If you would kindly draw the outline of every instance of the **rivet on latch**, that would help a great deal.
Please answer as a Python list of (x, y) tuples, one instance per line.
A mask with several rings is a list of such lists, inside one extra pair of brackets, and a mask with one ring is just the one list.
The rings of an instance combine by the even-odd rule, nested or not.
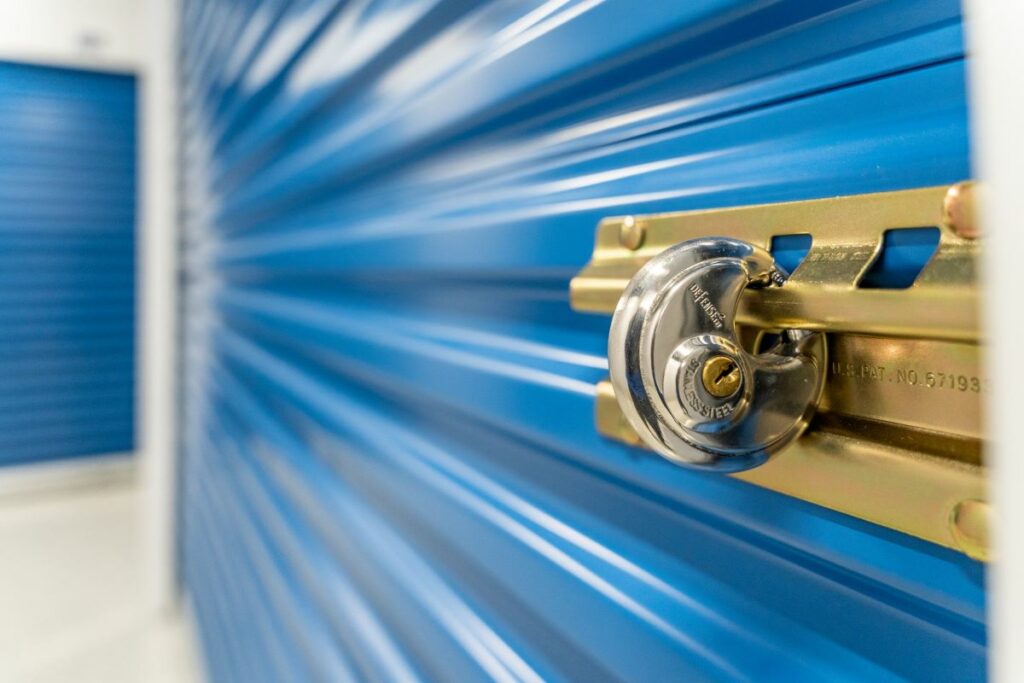
[(637, 250), (642, 246), (645, 236), (645, 227), (632, 216), (625, 216), (620, 227), (619, 238), (620, 244), (624, 247), (631, 250)]
[(951, 533), (956, 543), (965, 554), (974, 559), (981, 561), (991, 561), (990, 540), (990, 527), (992, 523), (992, 514), (990, 506), (984, 501), (970, 499), (959, 502), (951, 511), (949, 521)]
[(981, 236), (981, 231), (977, 221), (977, 217), (975, 209), (975, 183), (967, 181), (953, 185), (948, 189), (943, 202), (943, 208), (944, 222), (959, 236), (966, 239), (975, 239)]
[(709, 358), (704, 364), (702, 371), (702, 382), (706, 390), (713, 396), (717, 398), (726, 398), (735, 394), (740, 388), (742, 377), (742, 373), (736, 361), (728, 356), (720, 355)]

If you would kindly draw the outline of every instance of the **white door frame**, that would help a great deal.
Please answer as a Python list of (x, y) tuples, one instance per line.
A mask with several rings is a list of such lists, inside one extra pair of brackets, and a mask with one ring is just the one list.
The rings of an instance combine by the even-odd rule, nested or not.
[(1024, 243), (1024, 133), (1020, 130), (1024, 115), (1024, 76), (1021, 69), (1024, 56), (1024, 5), (1018, 0), (965, 0), (969, 66), (974, 175), (981, 180), (981, 219), (986, 241), (984, 268), (987, 374), (994, 386), (987, 405), (988, 432), (992, 443), (986, 458), (989, 468), (990, 495), (997, 514), (994, 535), (995, 560), (990, 569), (988, 616), (990, 639), (990, 676), (995, 681), (1024, 681), (1024, 449), (1022, 443), (1024, 369), (1020, 341), (1024, 333), (1020, 287)]

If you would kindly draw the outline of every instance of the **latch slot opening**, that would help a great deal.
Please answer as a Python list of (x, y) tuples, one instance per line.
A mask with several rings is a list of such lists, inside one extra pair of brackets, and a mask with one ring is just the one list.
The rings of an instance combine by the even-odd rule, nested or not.
[(775, 259), (777, 264), (783, 268), (791, 276), (804, 261), (813, 244), (813, 236), (808, 233), (776, 235), (772, 237), (769, 251)]
[(917, 227), (915, 228), (895, 228), (884, 231), (881, 247), (870, 266), (857, 283), (857, 287), (863, 289), (906, 289), (912, 286), (925, 267), (937, 251), (940, 239), (940, 230), (936, 227)]

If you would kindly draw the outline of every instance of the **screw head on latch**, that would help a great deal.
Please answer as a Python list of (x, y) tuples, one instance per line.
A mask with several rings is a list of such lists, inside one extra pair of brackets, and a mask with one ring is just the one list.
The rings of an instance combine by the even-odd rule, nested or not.
[(632, 216), (625, 216), (622, 221), (619, 233), (619, 241), (622, 246), (630, 250), (637, 250), (643, 245), (646, 231), (644, 225)]
[(756, 466), (803, 433), (820, 399), (824, 383), (826, 349), (822, 333), (802, 330), (784, 330), (773, 348), (755, 355), (741, 347), (735, 329), (735, 317), (741, 295), (746, 289), (781, 286), (787, 276), (766, 250), (731, 238), (705, 238), (681, 243), (659, 254), (638, 271), (624, 291), (614, 315), (609, 340), (609, 368), (615, 395), (627, 420), (647, 445), (673, 462), (687, 466), (732, 472)]

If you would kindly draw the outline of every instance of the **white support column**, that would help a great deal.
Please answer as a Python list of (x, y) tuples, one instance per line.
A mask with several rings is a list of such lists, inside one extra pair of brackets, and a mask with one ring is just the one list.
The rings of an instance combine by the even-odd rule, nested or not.
[(991, 465), (990, 486), (998, 524), (995, 528), (996, 559), (991, 568), (989, 607), (992, 681), (1024, 681), (1024, 428), (1024, 356), (1020, 347), (1024, 333), (1021, 276), (1024, 253), (1024, 108), (1024, 4), (1017, 0), (967, 0), (966, 8), (975, 175), (982, 181), (981, 220), (986, 236), (985, 260), (986, 312), (988, 348), (987, 373), (994, 387), (987, 408), (993, 447), (986, 457)]
[(177, 467), (176, 458), (176, 375), (177, 245), (176, 152), (177, 142), (176, 99), (176, 54), (178, 3), (173, 0), (145, 0), (145, 69), (142, 75), (140, 104), (141, 182), (139, 336), (141, 384), (138, 411), (140, 422), (138, 431), (145, 538), (144, 561), (147, 580), (146, 596), (152, 610), (169, 610), (177, 605), (176, 546), (177, 525), (176, 502)]

